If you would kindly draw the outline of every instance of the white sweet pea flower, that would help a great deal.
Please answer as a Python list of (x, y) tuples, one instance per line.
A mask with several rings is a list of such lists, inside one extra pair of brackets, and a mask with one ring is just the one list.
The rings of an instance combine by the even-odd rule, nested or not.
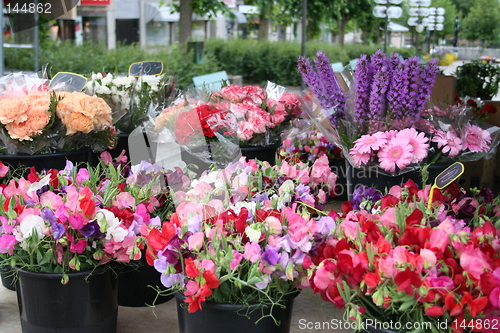
[(260, 230), (257, 230), (253, 228), (250, 225), (245, 228), (245, 232), (246, 234), (249, 238), (250, 242), (257, 243), (258, 243), (259, 240), (262, 234)]
[(30, 196), (31, 197), (33, 193), (39, 190), (50, 183), (50, 175), (51, 174), (47, 175), (37, 182), (31, 184), (28, 189), (27, 192), (28, 196)]
[(101, 231), (106, 233), (106, 240), (112, 240), (116, 242), (122, 242), (128, 234), (128, 230), (121, 227), (121, 223), (119, 219), (110, 211), (105, 209), (101, 209), (96, 212), (96, 218), (100, 227)]
[(43, 232), (45, 228), (45, 222), (40, 216), (36, 215), (26, 215), (20, 223), (20, 234), (16, 235), (16, 239), (19, 241), (23, 241), (32, 236), (35, 232), (38, 236), (38, 240), (44, 238)]

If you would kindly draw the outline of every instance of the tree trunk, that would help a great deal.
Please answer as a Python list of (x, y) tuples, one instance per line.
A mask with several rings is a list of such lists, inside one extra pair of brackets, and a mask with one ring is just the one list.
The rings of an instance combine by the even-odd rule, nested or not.
[(339, 31), (338, 36), (338, 43), (340, 46), (344, 46), (344, 41), (346, 28), (347, 20), (345, 16), (343, 15), (342, 15), (338, 22)]
[(260, 14), (259, 19), (260, 21), (258, 35), (258, 40), (261, 41), (267, 41), (269, 37), (269, 32), (271, 24), (271, 18), (270, 16), (272, 11), (273, 1), (267, 1), (267, 3), (263, 4)]
[(180, 6), (179, 29), (179, 43), (182, 44), (190, 40), (191, 40), (192, 26), (193, 1), (194, 0), (180, 0)]

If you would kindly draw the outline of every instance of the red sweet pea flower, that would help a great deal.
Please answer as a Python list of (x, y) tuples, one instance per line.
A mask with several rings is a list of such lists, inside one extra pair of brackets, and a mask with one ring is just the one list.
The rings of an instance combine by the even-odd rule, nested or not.
[(366, 273), (363, 280), (364, 280), (368, 287), (373, 288), (374, 288), (378, 285), (381, 280), (379, 274), (371, 272), (367, 272), (369, 273)]
[(396, 206), (399, 202), (400, 200), (397, 198), (391, 195), (387, 195), (381, 198), (381, 207), (383, 211), (385, 208), (392, 207)]
[(423, 218), (423, 214), (421, 210), (417, 209), (415, 209), (406, 219), (407, 226), (408, 225), (417, 225), (421, 224)]
[(440, 306), (434, 305), (425, 309), (425, 314), (432, 317), (441, 317), (444, 313), (444, 309)]
[(193, 279), (199, 276), (200, 275), (200, 271), (199, 270), (196, 266), (193, 260), (193, 258), (186, 258), (184, 264), (185, 262), (185, 268), (186, 274), (188, 277)]
[(152, 266), (154, 265), (154, 261), (155, 259), (153, 254), (164, 249), (169, 243), (169, 242), (176, 234), (175, 226), (171, 222), (165, 221), (163, 224), (161, 232), (157, 229), (152, 229), (146, 236), (149, 247), (152, 251), (146, 251), (146, 259), (148, 264)]
[(415, 289), (419, 288), (422, 284), (420, 275), (413, 271), (409, 267), (404, 271), (398, 273), (395, 277), (394, 281), (398, 287), (398, 291), (405, 291), (409, 295), (414, 295)]

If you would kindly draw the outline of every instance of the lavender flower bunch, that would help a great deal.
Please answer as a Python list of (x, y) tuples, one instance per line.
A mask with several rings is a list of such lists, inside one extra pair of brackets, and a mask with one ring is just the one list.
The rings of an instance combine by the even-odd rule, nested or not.
[(302, 76), (304, 81), (312, 91), (323, 109), (328, 113), (328, 117), (333, 126), (339, 125), (340, 119), (345, 119), (346, 109), (346, 99), (345, 94), (339, 85), (329, 59), (322, 51), (318, 51), (317, 56), (314, 62), (316, 68), (315, 70), (309, 59), (301, 56), (298, 60), (298, 69)]

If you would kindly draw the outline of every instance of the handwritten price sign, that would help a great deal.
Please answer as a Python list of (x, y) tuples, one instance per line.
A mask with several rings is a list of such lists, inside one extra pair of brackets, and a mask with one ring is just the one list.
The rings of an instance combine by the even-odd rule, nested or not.
[(75, 92), (80, 92), (85, 86), (88, 80), (83, 76), (78, 74), (67, 72), (59, 72), (54, 76), (49, 85), (49, 88), (56, 91)]
[(129, 75), (137, 77), (146, 75), (150, 75), (157, 76), (162, 74), (163, 70), (163, 63), (158, 61), (146, 61), (144, 62), (139, 62), (131, 64), (129, 68)]

